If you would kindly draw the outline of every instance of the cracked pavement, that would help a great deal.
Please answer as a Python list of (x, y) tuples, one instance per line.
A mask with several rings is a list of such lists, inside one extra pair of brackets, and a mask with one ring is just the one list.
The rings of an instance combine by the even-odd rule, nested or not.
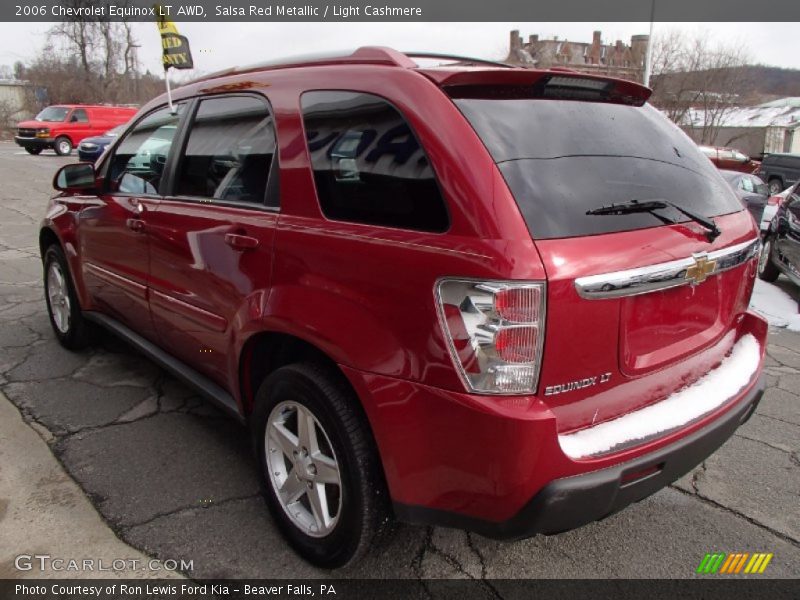
[[(255, 464), (242, 428), (209, 405), (193, 391), (108, 334), (93, 349), (75, 354), (61, 348), (51, 333), (43, 298), (37, 234), (55, 168), (70, 161), (47, 152), (33, 157), (11, 144), (0, 143), (0, 174), (4, 183), (0, 198), (0, 389), (20, 410), (25, 421), (42, 436), (67, 472), (78, 484), (114, 533), (127, 544), (153, 557), (194, 560), (193, 578), (330, 577), (331, 573), (315, 569), (296, 557), (279, 535), (258, 492)], [(774, 329), (770, 335), (767, 370), (769, 388), (756, 414), (719, 451), (672, 486), (605, 520), (569, 533), (511, 543), (496, 542), (458, 530), (401, 526), (359, 565), (333, 573), (334, 577), (418, 578), (469, 578), (482, 580), (488, 597), (499, 596), (491, 578), (691, 577), (704, 554), (713, 551), (771, 552), (775, 555), (765, 576), (797, 577), (800, 556), (800, 334)], [(787, 282), (778, 282), (788, 291), (798, 296)]]

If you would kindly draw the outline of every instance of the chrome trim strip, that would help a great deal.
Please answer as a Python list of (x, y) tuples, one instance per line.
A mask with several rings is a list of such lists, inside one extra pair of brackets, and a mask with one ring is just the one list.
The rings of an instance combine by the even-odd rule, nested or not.
[(136, 298), (143, 300), (147, 300), (147, 286), (126, 277), (105, 269), (93, 263), (84, 262), (84, 273), (90, 273), (102, 281), (126, 292)]
[(687, 278), (687, 270), (704, 259), (709, 262), (715, 262), (711, 271), (707, 272), (707, 277), (736, 267), (757, 256), (760, 249), (760, 239), (756, 239), (708, 253), (697, 253), (688, 258), (621, 271), (577, 278), (574, 283), (578, 294), (585, 299), (593, 300), (625, 297), (639, 295), (695, 283), (691, 278)]
[(227, 327), (227, 319), (220, 315), (208, 311), (193, 305), (168, 294), (162, 292), (152, 288), (150, 298), (151, 302), (159, 307), (188, 319), (200, 325), (221, 333), (226, 331)]

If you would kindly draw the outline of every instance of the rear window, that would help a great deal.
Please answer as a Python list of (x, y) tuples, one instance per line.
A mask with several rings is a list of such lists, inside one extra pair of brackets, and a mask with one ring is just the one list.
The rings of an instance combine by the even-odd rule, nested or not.
[(663, 218), (684, 223), (688, 218), (672, 208), (657, 211), (658, 216), (648, 213), (617, 215), (587, 215), (587, 211), (605, 205), (632, 201), (667, 200), (708, 218), (741, 210), (741, 205), (713, 165), (687, 136), (651, 106), (635, 107), (608, 103), (533, 99), (469, 99), (453, 100), (481, 138), (498, 166), (517, 202), (533, 237), (541, 239), (581, 236), (632, 230), (664, 225)]

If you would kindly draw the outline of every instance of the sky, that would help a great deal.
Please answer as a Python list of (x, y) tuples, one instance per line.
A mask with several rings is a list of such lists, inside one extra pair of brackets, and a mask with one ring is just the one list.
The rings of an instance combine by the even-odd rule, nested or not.
[[(555, 35), (571, 41), (591, 41), (593, 29), (601, 30), (604, 42), (611, 43), (620, 38), (628, 44), (632, 35), (649, 33), (649, 23), (314, 23), (178, 23), (177, 27), (189, 40), (195, 64), (194, 76), (237, 65), (244, 65), (292, 55), (350, 49), (365, 45), (386, 45), (397, 49), (446, 53), (499, 60), (506, 56), (509, 30), (519, 29), (524, 39), (531, 33), (549, 38)], [(721, 42), (747, 45), (752, 63), (800, 69), (800, 44), (795, 23), (655, 23), (655, 35), (678, 28), (692, 34), (700, 33)], [(11, 65), (18, 60), (27, 62), (42, 48), (50, 23), (0, 23), (0, 65)], [(155, 72), (160, 70), (160, 42), (155, 24), (134, 23), (134, 32), (141, 46), (139, 56), (143, 68)]]

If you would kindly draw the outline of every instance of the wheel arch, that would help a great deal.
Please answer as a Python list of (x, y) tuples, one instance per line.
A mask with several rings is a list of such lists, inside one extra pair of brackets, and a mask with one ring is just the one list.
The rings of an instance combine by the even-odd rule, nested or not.
[(75, 289), (81, 307), (85, 310), (91, 305), (90, 299), (86, 290), (80, 270), (80, 261), (75, 244), (75, 223), (68, 212), (64, 212), (44, 221), (39, 232), (39, 242), (40, 256), (43, 262), (46, 249), (54, 244), (58, 245), (66, 257), (69, 269), (69, 274)]
[(46, 251), (48, 247), (56, 243), (63, 251), (64, 248), (60, 238), (52, 228), (48, 227), (41, 227), (39, 234), (39, 242), (40, 256), (43, 260)]
[(325, 366), (358, 397), (353, 387), (334, 359), (314, 344), (296, 335), (275, 331), (260, 331), (250, 336), (243, 345), (239, 358), (239, 385), (243, 412), (246, 418), (252, 413), (255, 396), (260, 385), (270, 374), (280, 367), (297, 362), (314, 362)]
[(390, 490), (386, 476), (384, 457), (366, 406), (356, 388), (336, 361), (312, 342), (292, 334), (276, 331), (259, 331), (250, 336), (243, 345), (239, 357), (239, 388), (242, 413), (248, 422), (253, 413), (255, 397), (260, 384), (273, 372), (280, 367), (299, 362), (313, 362), (323, 365), (328, 373), (341, 385), (351, 392), (366, 424), (367, 432), (378, 455), (378, 460), (384, 485)]

